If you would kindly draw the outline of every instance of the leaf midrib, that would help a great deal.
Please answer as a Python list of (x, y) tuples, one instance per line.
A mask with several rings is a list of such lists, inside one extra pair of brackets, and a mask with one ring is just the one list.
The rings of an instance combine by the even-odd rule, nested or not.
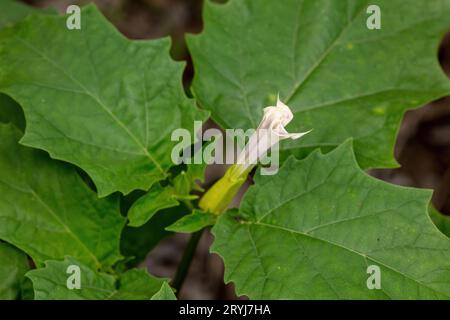
[(347, 24), (341, 31), (333, 41), (327, 49), (311, 67), (307, 71), (303, 78), (300, 81), (296, 83), (291, 91), (285, 99), (287, 104), (295, 96), (304, 84), (308, 81), (310, 77), (317, 69), (328, 56), (339, 42), (342, 37), (353, 24), (360, 14), (364, 11), (365, 5), (361, 5), (361, 7), (351, 20), (347, 22)]
[(70, 235), (74, 240), (78, 242), (80, 246), (84, 249), (93, 260), (96, 263), (97, 267), (101, 267), (102, 265), (96, 256), (82, 241), (69, 227), (68, 225), (64, 223), (57, 214), (53, 210), (34, 190), (30, 188), (30, 192), (36, 200), (38, 200), (43, 206), (52, 216), (66, 231), (66, 233)]

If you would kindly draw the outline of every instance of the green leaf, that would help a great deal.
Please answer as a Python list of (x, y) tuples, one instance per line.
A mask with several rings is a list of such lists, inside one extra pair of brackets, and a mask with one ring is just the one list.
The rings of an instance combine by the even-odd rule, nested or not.
[(0, 29), (13, 24), (21, 20), (31, 14), (36, 13), (43, 13), (47, 14), (50, 13), (54, 13), (54, 10), (50, 9), (39, 10), (32, 7), (21, 2), (14, 0), (0, 0)]
[(198, 181), (204, 184), (205, 180), (205, 172), (207, 165), (206, 161), (200, 164), (188, 164), (187, 167), (187, 172), (189, 175), (193, 183), (194, 182)]
[(67, 30), (66, 17), (46, 16), (33, 16), (11, 28), (5, 29), (0, 33), (0, 89), (9, 95), (23, 107), (27, 122), (26, 132), (20, 143), (48, 151), (53, 158), (64, 160), (75, 164), (87, 172), (94, 182), (101, 197), (116, 191), (126, 194), (135, 189), (148, 190), (151, 185), (166, 178), (168, 170), (172, 166), (171, 151), (176, 142), (171, 142), (171, 133), (178, 128), (192, 129), (193, 121), (205, 119), (207, 114), (195, 107), (194, 102), (185, 96), (181, 81), (184, 63), (173, 61), (169, 55), (170, 42), (168, 38), (148, 41), (131, 41), (122, 36), (92, 5), (81, 10), (82, 21), (81, 30)]
[[(196, 195), (190, 195), (191, 191), (197, 191), (202, 192), (206, 191), (199, 185), (205, 182), (205, 172), (207, 165), (206, 161), (199, 164), (192, 163), (186, 164), (181, 165), (185, 166), (178, 175), (173, 178), (171, 182), (174, 188), (174, 192), (180, 200), (184, 199), (191, 200), (197, 199), (199, 197)], [(196, 152), (202, 153), (204, 149), (202, 147)], [(193, 161), (193, 159), (190, 160)]]
[[(148, 274), (145, 270), (139, 269), (132, 269), (121, 275), (118, 281), (112, 276), (108, 274), (95, 271), (83, 264), (68, 256), (64, 261), (46, 261), (44, 268), (33, 270), (26, 274), (32, 280), (35, 293), (35, 300), (63, 299), (120, 300), (149, 300), (154, 294), (158, 293), (165, 280), (156, 278)], [(70, 278), (74, 273), (67, 270), (70, 265), (79, 267), (80, 271), (80, 288), (69, 289), (66, 283), (71, 282)]]
[(161, 289), (150, 299), (153, 300), (177, 300), (175, 295), (172, 289), (167, 283), (168, 282), (164, 282), (161, 287)]
[(180, 194), (184, 194), (186, 195), (190, 193), (191, 189), (191, 180), (188, 174), (183, 170), (182, 172), (173, 179), (174, 191), (175, 192)]
[(166, 230), (176, 232), (188, 233), (192, 233), (200, 230), (208, 226), (214, 225), (217, 219), (217, 215), (210, 213), (206, 213), (202, 211), (198, 210), (194, 210), (192, 213), (183, 217), (182, 218), (166, 228)]
[[(437, 230), (428, 216), (427, 209), (432, 191), (395, 186), (372, 178), (359, 169), (353, 154), (351, 143), (346, 143), (327, 155), (316, 152), (301, 162), (290, 157), (275, 176), (256, 176), (255, 183), (245, 195), (237, 216), (232, 212), (221, 216), (213, 229), (215, 240), (212, 250), (223, 257), (225, 264), (225, 281), (234, 281), (238, 294), (248, 296), (253, 299), (431, 299), (450, 298), (450, 240)], [(381, 271), (381, 289), (369, 290), (366, 284), (369, 276), (366, 271), (369, 265), (377, 265)]]
[(190, 194), (192, 190), (199, 191), (204, 191), (198, 184), (198, 182), (204, 182), (204, 176), (206, 167), (206, 163), (201, 164), (188, 164), (186, 170), (182, 170), (173, 180), (170, 185), (163, 187), (159, 184), (153, 185), (149, 191), (134, 202), (128, 211), (129, 225), (135, 227), (140, 227), (149, 221), (160, 210), (178, 206), (181, 203), (178, 201), (189, 201), (197, 199), (199, 196)]
[(434, 207), (430, 206), (429, 209), (429, 213), (432, 220), (439, 230), (447, 236), (450, 237), (450, 216), (445, 215), (437, 211)]
[[(187, 165), (187, 170), (175, 178), (182, 179), (187, 182), (187, 184), (189, 187), (188, 192), (180, 190), (176, 191), (181, 194), (186, 194), (193, 190), (202, 192), (205, 190), (200, 187), (198, 183), (205, 183), (205, 172), (207, 165), (206, 161), (200, 164), (196, 164), (192, 163)], [(203, 152), (202, 148), (199, 152)]]
[(124, 224), (124, 218), (120, 215), (116, 196), (99, 200), (94, 192), (85, 185), (72, 166), (49, 159), (48, 155), (41, 151), (22, 146), (17, 143), (22, 134), (11, 125), (0, 124), (0, 194), (0, 238), (16, 246), (31, 256), (38, 266), (46, 260), (63, 258), (69, 255), (86, 264), (95, 268), (108, 268), (121, 258), (119, 251), (120, 234)]
[(166, 231), (165, 228), (181, 218), (189, 212), (189, 209), (182, 205), (180, 206), (162, 210), (157, 213), (145, 224), (139, 227), (125, 227), (121, 236), (121, 250), (122, 254), (128, 257), (135, 257), (131, 260), (126, 265), (133, 266), (144, 260), (149, 251), (150, 251), (164, 238), (173, 234), (173, 232)]
[[(66, 257), (63, 261), (59, 261), (49, 260), (44, 263), (46, 267), (30, 271), (26, 275), (33, 283), (34, 292), (36, 300), (83, 300), (87, 299), (96, 300), (101, 300), (109, 298), (116, 293), (115, 284), (116, 280), (113, 276), (95, 271), (89, 267), (70, 257)], [(69, 266), (75, 266), (79, 267), (80, 273), (80, 289), (69, 289), (66, 283), (71, 282), (69, 278), (76, 275), (68, 271)]]
[(170, 208), (179, 205), (179, 203), (175, 198), (173, 189), (169, 187), (164, 188), (157, 184), (152, 187), (150, 191), (138, 199), (131, 207), (128, 213), (129, 225), (134, 227), (138, 227), (143, 225), (155, 215), (159, 210)]
[(111, 299), (120, 300), (146, 300), (151, 299), (153, 295), (158, 293), (162, 285), (167, 282), (163, 279), (159, 279), (148, 274), (148, 272), (142, 269), (132, 269), (121, 275), (120, 280), (119, 288), (117, 292), (109, 298)]
[[(318, 147), (327, 149), (336, 147), (348, 138), (353, 137), (358, 162), (363, 168), (397, 166), (392, 153), (398, 126), (404, 112), (450, 93), (450, 83), (440, 67), (437, 58), (437, 48), (444, 33), (450, 26), (450, 0), (435, 0), (431, 6), (428, 0), (405, 1), (401, 0), (282, 0), (231, 0), (221, 5), (206, 0), (203, 12), (204, 30), (201, 34), (188, 37), (188, 45), (193, 57), (195, 72), (193, 87), (194, 95), (202, 107), (211, 111), (213, 119), (225, 128), (256, 128), (262, 117), (262, 107), (274, 104), (278, 92), (282, 101), (291, 107), (295, 117), (287, 130), (291, 132), (313, 131), (302, 139), (295, 141), (282, 141), (281, 150), (299, 156)], [(370, 31), (365, 24), (370, 15), (365, 12), (369, 4), (380, 6), (382, 29)]]
[(24, 280), (24, 275), (29, 270), (28, 257), (21, 251), (6, 243), (0, 242), (0, 300), (7, 300), (16, 299), (19, 297), (21, 290), (21, 285)]

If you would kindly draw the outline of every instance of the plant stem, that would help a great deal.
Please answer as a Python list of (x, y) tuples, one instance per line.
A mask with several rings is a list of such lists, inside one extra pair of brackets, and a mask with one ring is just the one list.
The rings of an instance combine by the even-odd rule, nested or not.
[(203, 229), (192, 234), (190, 239), (183, 254), (182, 259), (178, 267), (174, 278), (172, 282), (172, 286), (176, 291), (176, 295), (178, 296), (188, 272), (193, 258), (199, 241), (203, 233)]
[[(238, 170), (241, 168), (237, 165), (234, 165), (228, 169), (224, 176), (215, 183), (201, 198), (199, 204), (200, 209), (219, 215), (224, 212), (246, 179), (251, 169)], [(177, 296), (178, 296), (188, 272), (194, 255), (199, 241), (202, 235), (204, 229), (203, 229), (192, 234), (184, 252), (182, 259), (178, 267), (174, 278), (171, 285), (176, 291)], [(194, 210), (192, 203), (188, 200), (184, 202), (188, 208), (192, 211)]]

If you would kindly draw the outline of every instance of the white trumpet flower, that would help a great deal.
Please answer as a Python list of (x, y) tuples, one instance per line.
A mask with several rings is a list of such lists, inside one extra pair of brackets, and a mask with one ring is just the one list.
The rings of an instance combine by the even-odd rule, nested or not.
[(261, 122), (255, 132), (251, 135), (247, 144), (239, 155), (236, 164), (229, 168), (223, 177), (216, 182), (203, 196), (200, 200), (199, 207), (206, 212), (211, 212), (219, 215), (224, 212), (245, 181), (250, 171), (267, 153), (272, 148), (281, 140), (286, 139), (298, 139), (310, 132), (296, 133), (288, 133), (284, 127), (293, 119), (293, 115), (289, 107), (280, 101), (278, 97), (276, 106), (271, 106), (264, 108), (264, 114)]
[(278, 144), (282, 140), (290, 138), (294, 140), (302, 137), (310, 132), (310, 131), (299, 133), (289, 133), (285, 128), (286, 125), (291, 122), (293, 118), (293, 114), (288, 106), (281, 101), (278, 95), (276, 106), (269, 106), (265, 108), (263, 118), (255, 132), (251, 135), (247, 144), (238, 156), (236, 170), (235, 174), (239, 175), (250, 169), (267, 154), (269, 150)]

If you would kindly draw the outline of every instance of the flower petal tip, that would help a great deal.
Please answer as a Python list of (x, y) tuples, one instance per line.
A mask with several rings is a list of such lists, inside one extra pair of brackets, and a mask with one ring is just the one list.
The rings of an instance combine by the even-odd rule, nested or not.
[(290, 133), (289, 136), (290, 139), (295, 140), (300, 138), (304, 136), (312, 131), (312, 129), (306, 132), (298, 133)]

